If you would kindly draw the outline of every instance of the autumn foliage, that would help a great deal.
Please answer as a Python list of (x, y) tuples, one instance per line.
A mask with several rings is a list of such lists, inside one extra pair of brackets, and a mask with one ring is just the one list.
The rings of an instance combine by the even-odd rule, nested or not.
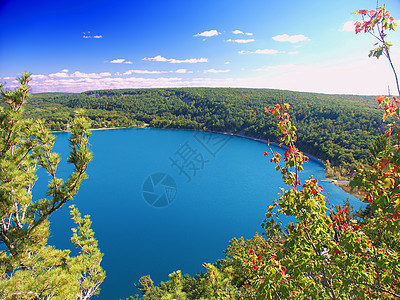
[[(281, 171), (284, 181), (291, 188), (282, 191), (282, 196), (268, 208), (264, 225), (266, 233), (263, 252), (268, 251), (262, 265), (258, 263), (256, 268), (251, 268), (254, 273), (252, 284), (257, 287), (257, 295), (264, 298), (289, 299), (323, 299), (327, 298), (338, 299), (349, 297), (353, 299), (377, 298), (382, 299), (400, 297), (399, 236), (400, 180), (399, 176), (400, 160), (399, 144), (393, 145), (384, 152), (378, 153), (374, 165), (357, 172), (354, 176), (352, 185), (365, 192), (365, 200), (369, 205), (367, 212), (360, 216), (355, 215), (348, 205), (333, 208), (328, 206), (328, 199), (317, 179), (311, 177), (304, 182), (298, 181), (298, 174), (306, 158), (295, 146), (295, 128), (291, 125), (288, 105), (276, 105), (272, 110), (266, 109), (266, 113), (271, 113), (278, 118), (278, 130), (282, 135), (281, 142), (286, 144), (288, 148), (283, 156), (270, 150), (271, 160), (277, 164), (277, 170)], [(384, 107), (384, 119), (395, 119), (388, 124), (389, 128), (385, 137), (389, 139), (392, 132), (400, 133), (395, 121), (399, 116), (396, 97), (378, 97), (377, 101)], [(284, 228), (279, 220), (283, 217), (294, 217), (299, 221)]]

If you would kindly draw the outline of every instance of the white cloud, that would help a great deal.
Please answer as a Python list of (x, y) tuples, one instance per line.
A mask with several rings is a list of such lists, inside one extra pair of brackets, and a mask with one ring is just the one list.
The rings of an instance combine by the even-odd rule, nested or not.
[(54, 78), (64, 78), (68, 77), (68, 74), (64, 72), (56, 72), (58, 73), (53, 73), (48, 75), (49, 77)]
[(83, 32), (83, 36), (82, 37), (86, 39), (90, 39), (92, 38), (97, 39), (101, 39), (103, 36), (99, 34), (92, 35), (90, 31), (86, 32)]
[(231, 39), (226, 40), (229, 42), (242, 43), (246, 43), (253, 42), (256, 40), (252, 39), (237, 39), (233, 40)]
[(206, 58), (198, 58), (200, 59), (193, 58), (181, 60), (175, 59), (168, 59), (159, 55), (156, 55), (158, 56), (147, 58), (143, 58), (143, 60), (153, 61), (160, 62), (179, 63), (201, 63), (208, 62), (208, 59)]
[(178, 69), (175, 71), (170, 71), (173, 72), (181, 74), (189, 73), (193, 73), (193, 71), (189, 71), (186, 69)]
[(130, 75), (134, 73), (137, 74), (158, 74), (169, 73), (166, 71), (157, 71), (141, 70), (129, 70), (122, 74), (125, 75)]
[(36, 74), (31, 75), (32, 80), (40, 80), (38, 81), (45, 80), (54, 80), (66, 78), (98, 78), (107, 77), (111, 76), (111, 73), (107, 72), (95, 73), (84, 73), (77, 71), (71, 74), (67, 74), (68, 70), (65, 69), (60, 72), (54, 73), (48, 75), (38, 74), (34, 75)]
[[(271, 66), (268, 72), (251, 77), (242, 77), (214, 78), (205, 76), (197, 78), (167, 77), (146, 78), (130, 77), (75, 78), (48, 78), (44, 80), (31, 80), (32, 92), (80, 92), (89, 90), (104, 89), (141, 88), (184, 87), (237, 87), (260, 88), (271, 88), (285, 90), (339, 94), (361, 94), (378, 95), (387, 93), (387, 85), (390, 84), (391, 90), (395, 90), (395, 84), (387, 64), (380, 60), (372, 60), (367, 57), (356, 60), (352, 57), (347, 57), (340, 61), (331, 61), (324, 64), (315, 64), (311, 66), (293, 66), (289, 65)], [(12, 88), (19, 84), (10, 82), (7, 87)], [(379, 77), (369, 76), (373, 73), (383, 74)]]
[(162, 74), (171, 73), (186, 74), (193, 73), (193, 71), (189, 71), (186, 69), (176, 69), (178, 70), (170, 71), (159, 71), (141, 70), (129, 70), (121, 74), (120, 72), (116, 72), (114, 75), (118, 76), (122, 75), (141, 74)]
[(174, 63), (201, 63), (208, 62), (208, 59), (206, 58), (200, 58), (198, 59), (193, 58), (189, 59), (181, 60), (171, 59), (171, 61), (169, 62)]
[(231, 63), (228, 61), (225, 62), (226, 66), (227, 65)]
[[(107, 72), (106, 72), (97, 73), (103, 77), (106, 77), (111, 76), (111, 73)], [(93, 74), (92, 72), (91, 74)]]
[(198, 33), (193, 36), (198, 36), (209, 37), (216, 36), (220, 34), (222, 34), (216, 30), (208, 30), (210, 31), (206, 31), (199, 33)]
[(355, 25), (354, 25), (356, 21), (348, 21), (344, 23), (342, 27), (339, 31), (349, 32), (354, 31), (355, 31)]
[(284, 42), (296, 43), (299, 42), (304, 41), (308, 41), (309, 39), (309, 38), (301, 34), (299, 35), (294, 35), (290, 36), (286, 34), (282, 34), (284, 35), (278, 35), (271, 38), (275, 40), (275, 41)]
[(240, 30), (234, 30), (233, 33), (236, 34), (242, 34), (251, 36), (254, 34), (249, 32), (247, 33), (246, 33)]
[(126, 60), (124, 59), (113, 59), (115, 60), (111, 60), (110, 63), (122, 63)]
[[(4, 77), (3, 79), (8, 80), (12, 80), (16, 78), (11, 77)], [(43, 75), (31, 75), (32, 79), (33, 77), (34, 76), (45, 76)]]
[(163, 77), (157, 78), (147, 78), (125, 77), (116, 77), (92, 78), (71, 78), (54, 80), (56, 79), (50, 79), (43, 81), (32, 81), (31, 84), (33, 92), (52, 92), (56, 91), (63, 92), (80, 92), (89, 90), (108, 89), (135, 88), (169, 87), (176, 86), (191, 86), (190, 81), (185, 81), (184, 79), (176, 77), (168, 78)]
[(300, 52), (296, 51), (291, 51), (287, 53), (290, 55), (296, 55)]
[(98, 78), (107, 77), (111, 76), (111, 73), (107, 72), (95, 73), (84, 73), (77, 71), (70, 75), (70, 77), (75, 78)]
[(143, 60), (153, 61), (160, 62), (167, 62), (170, 60), (166, 58), (159, 55), (156, 56), (151, 58), (143, 58)]
[(254, 71), (261, 72), (267, 72), (273, 70), (285, 70), (292, 69), (296, 66), (293, 64), (285, 64), (283, 65), (269, 66), (265, 68), (262, 68), (254, 69)]
[(279, 52), (278, 50), (270, 49), (257, 49), (259, 50), (251, 51), (246, 51), (242, 50), (237, 53), (241, 54), (275, 54)]
[[(68, 69), (64, 69), (60, 71), (55, 73), (49, 74), (48, 77), (55, 78), (64, 78), (68, 77), (68, 74), (66, 74), (70, 71)], [(36, 76), (31, 78), (35, 78), (38, 79), (44, 79), (41, 77), (46, 75), (34, 75)]]
[[(31, 76), (32, 80), (41, 80), (46, 79), (49, 77), (47, 76), (42, 74), (38, 74), (36, 75), (32, 74)], [(5, 79), (7, 79), (6, 77)]]
[(209, 69), (209, 70), (204, 71), (204, 73), (225, 73), (230, 72), (230, 69), (222, 70)]
[[(90, 78), (85, 78), (51, 79), (40, 82), (32, 82), (31, 86), (34, 93), (43, 92), (81, 92), (89, 90), (110, 89), (137, 88), (190, 87), (223, 87), (242, 86), (246, 82), (242, 79), (228, 78), (223, 79), (203, 77), (188, 79), (177, 77), (140, 78), (136, 77), (107, 77), (98, 79)], [(17, 86), (17, 83), (12, 86)]]
[[(254, 52), (256, 54), (275, 54), (279, 52), (278, 50), (272, 49), (259, 49)], [(250, 51), (249, 53), (251, 53)]]
[(125, 61), (122, 63), (129, 64), (133, 64), (133, 62), (131, 61)]

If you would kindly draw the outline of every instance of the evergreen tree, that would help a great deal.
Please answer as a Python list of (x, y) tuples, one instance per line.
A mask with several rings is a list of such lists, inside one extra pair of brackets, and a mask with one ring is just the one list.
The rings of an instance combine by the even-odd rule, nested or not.
[[(47, 244), (49, 233), (49, 216), (59, 209), (76, 195), (83, 180), (87, 178), (86, 169), (92, 158), (92, 153), (88, 150), (89, 124), (80, 111), (72, 124), (70, 141), (71, 151), (68, 161), (75, 166), (74, 171), (66, 181), (56, 176), (57, 166), (61, 157), (52, 151), (56, 139), (47, 130), (42, 121), (22, 118), (23, 107), (30, 93), (28, 84), (30, 80), (29, 73), (24, 73), (19, 79), (20, 85), (15, 91), (5, 90), (3, 84), (0, 85), (1, 106), (0, 111), (0, 241), (2, 245), (0, 253), (0, 299), (88, 299), (99, 291), (98, 287), (105, 278), (105, 274), (100, 265), (102, 255), (93, 236), (93, 232), (90, 228), (91, 223), (89, 217), (81, 218), (79, 211), (74, 207), (70, 206), (72, 218), (77, 225), (77, 229), (73, 229), (72, 243), (80, 249), (80, 255), (71, 258), (69, 250), (59, 250)], [(35, 174), (38, 168), (44, 168), (51, 177), (46, 198), (34, 201), (32, 190), (37, 178)]]

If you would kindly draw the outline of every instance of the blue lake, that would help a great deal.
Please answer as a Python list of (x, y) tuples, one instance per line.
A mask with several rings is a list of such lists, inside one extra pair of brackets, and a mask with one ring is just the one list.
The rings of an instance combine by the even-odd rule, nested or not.
[[(94, 299), (124, 299), (139, 292), (134, 286), (141, 276), (150, 274), (155, 283), (168, 280), (168, 274), (176, 270), (193, 275), (204, 270), (202, 263), (224, 258), (223, 250), (227, 248), (229, 240), (235, 237), (251, 238), (255, 232), (262, 232), (261, 226), (267, 206), (278, 197), (279, 188), (284, 186), (279, 173), (275, 171), (275, 165), (263, 155), (268, 145), (247, 139), (228, 135), (181, 130), (141, 129), (119, 129), (113, 130), (93, 131), (90, 142), (94, 158), (88, 169), (89, 180), (84, 181), (78, 194), (70, 204), (75, 204), (83, 215), (91, 214), (92, 226), (104, 256), (102, 265), (108, 275), (101, 287), (101, 295)], [(70, 218), (68, 204), (51, 217), (51, 236), (49, 242), (60, 248), (71, 248), (70, 239), (74, 225)], [(57, 141), (54, 150), (61, 154), (62, 160), (58, 172), (59, 177), (67, 178), (73, 168), (66, 162), (69, 151), (68, 143), (69, 133), (56, 133)], [(324, 193), (329, 192), (329, 201), (333, 204), (342, 204), (347, 198), (357, 210), (363, 203), (328, 182), (322, 182)], [(320, 180), (326, 179), (323, 164), (311, 159), (300, 176), (303, 181), (312, 174)], [(48, 177), (42, 172), (38, 172), (39, 179), (34, 191), (36, 198), (45, 194)], [(282, 149), (274, 147), (275, 151), (283, 153)]]

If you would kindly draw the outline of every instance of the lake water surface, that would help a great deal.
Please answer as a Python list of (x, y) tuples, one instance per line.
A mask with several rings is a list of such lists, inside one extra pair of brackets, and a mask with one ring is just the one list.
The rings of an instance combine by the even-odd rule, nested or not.
[[(84, 181), (78, 194), (71, 203), (76, 205), (83, 215), (91, 214), (92, 226), (104, 256), (102, 265), (108, 275), (101, 287), (101, 295), (94, 299), (124, 299), (139, 292), (134, 286), (141, 276), (150, 274), (155, 283), (168, 280), (168, 274), (176, 270), (192, 275), (205, 271), (201, 264), (205, 262), (213, 262), (224, 257), (223, 251), (227, 248), (229, 240), (235, 237), (251, 238), (255, 232), (261, 232), (261, 226), (267, 206), (276, 198), (283, 184), (279, 173), (274, 170), (275, 165), (263, 155), (268, 145), (247, 139), (228, 135), (181, 130), (141, 129), (119, 129), (113, 130), (94, 131), (90, 139), (91, 148), (94, 158), (88, 169), (89, 180)], [(70, 239), (74, 225), (70, 218), (68, 204), (51, 217), (51, 237), (49, 242), (60, 248), (71, 248)], [(60, 177), (66, 178), (73, 168), (65, 161), (69, 153), (68, 143), (69, 133), (57, 133), (55, 151), (61, 154), (62, 160), (58, 173)], [(322, 182), (325, 192), (331, 193), (328, 200), (333, 204), (341, 204), (348, 198), (354, 207), (358, 209), (362, 203), (330, 183)], [(325, 172), (323, 164), (311, 159), (299, 179), (303, 180), (312, 174), (323, 181)], [(48, 176), (39, 171), (39, 180), (34, 190), (36, 198), (45, 194)], [(274, 147), (275, 151), (283, 153), (282, 149)]]

